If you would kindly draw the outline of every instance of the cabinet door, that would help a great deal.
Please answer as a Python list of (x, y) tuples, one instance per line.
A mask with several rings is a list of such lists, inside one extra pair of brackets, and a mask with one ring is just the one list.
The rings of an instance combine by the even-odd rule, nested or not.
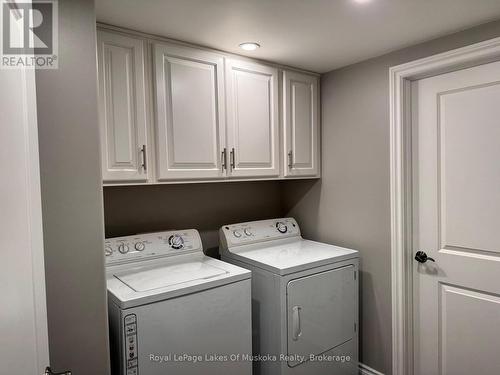
[(235, 60), (226, 60), (227, 101), (228, 121), (228, 140), (227, 144), (229, 153), (230, 175), (234, 177), (270, 177), (279, 175), (279, 129), (278, 106), (278, 71), (274, 68), (258, 64)]
[(156, 44), (154, 47), (155, 57), (156, 87), (157, 142), (158, 180), (195, 179), (208, 179), (224, 177), (225, 173), (222, 160), (225, 124), (224, 120), (223, 57), (217, 54), (175, 45)]
[(144, 44), (142, 40), (102, 31), (98, 31), (99, 109), (99, 116), (101, 135), (102, 176), (104, 182), (147, 181), (149, 177), (147, 167), (148, 163), (147, 156), (148, 143), (147, 138), (147, 125), (145, 75)]
[(284, 102), (283, 106), (284, 136), (284, 177), (299, 176), (319, 177), (320, 171), (319, 165), (320, 159), (319, 139), (318, 86), (318, 77), (288, 71), (283, 72), (283, 96)]

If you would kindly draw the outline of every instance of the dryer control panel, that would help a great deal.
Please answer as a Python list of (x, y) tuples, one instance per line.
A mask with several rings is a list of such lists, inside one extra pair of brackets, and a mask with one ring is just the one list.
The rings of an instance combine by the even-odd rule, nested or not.
[(280, 218), (278, 219), (273, 219), (226, 225), (221, 228), (220, 236), (223, 247), (229, 247), (278, 239), (296, 236), (300, 236), (300, 229), (295, 219), (293, 218)]
[(151, 258), (180, 255), (181, 254), (203, 251), (201, 239), (198, 231), (194, 229), (159, 232), (133, 235), (106, 239), (104, 249), (106, 260), (106, 264), (113, 264)]

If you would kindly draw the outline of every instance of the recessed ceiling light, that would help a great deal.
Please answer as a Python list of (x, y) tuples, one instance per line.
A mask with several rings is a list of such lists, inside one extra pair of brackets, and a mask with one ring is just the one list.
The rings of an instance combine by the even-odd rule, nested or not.
[(257, 49), (260, 48), (260, 44), (259, 44), (255, 42), (246, 42), (239, 44), (239, 47), (243, 49), (244, 50), (248, 51), (252, 51)]
[(370, 2), (373, 0), (354, 0), (354, 2), (361, 4), (365, 4)]

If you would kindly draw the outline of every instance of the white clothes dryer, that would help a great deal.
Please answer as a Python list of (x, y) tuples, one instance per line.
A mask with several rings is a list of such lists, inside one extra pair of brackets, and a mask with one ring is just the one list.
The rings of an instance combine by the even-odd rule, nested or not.
[(223, 260), (252, 270), (252, 309), (253, 331), (254, 375), (358, 375), (358, 251), (303, 239), (297, 222), (292, 218), (284, 218), (226, 225), (220, 229), (221, 255)]

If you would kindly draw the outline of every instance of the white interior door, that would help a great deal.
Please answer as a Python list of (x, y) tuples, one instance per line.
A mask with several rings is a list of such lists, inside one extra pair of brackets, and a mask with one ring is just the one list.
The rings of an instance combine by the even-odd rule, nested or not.
[(221, 178), (226, 174), (223, 168), (223, 147), (225, 134), (223, 62), (223, 57), (217, 54), (180, 46), (158, 44), (154, 45), (156, 77), (157, 153), (158, 180)]
[(148, 180), (148, 133), (144, 53), (144, 44), (142, 40), (113, 33), (98, 30), (98, 42), (97, 46), (99, 78), (99, 116), (101, 135), (101, 153), (103, 182), (133, 181), (138, 182)]
[(500, 62), (492, 63), (420, 80), (413, 83), (414, 185), (415, 206), (414, 249), (423, 251), (436, 262), (414, 263), (414, 372), (418, 375), (468, 375), (473, 374), (500, 375), (500, 138)]
[(283, 155), (284, 171), (285, 177), (299, 176), (318, 177), (320, 172), (319, 165), (320, 156), (319, 141), (319, 124), (318, 111), (319, 107), (318, 96), (318, 77), (290, 71), (284, 71), (283, 76), (283, 105), (284, 139), (284, 151)]
[(37, 122), (36, 115), (35, 70), (0, 70), (0, 137), (2, 144), (0, 151), (0, 166), (3, 176), (0, 186), (0, 251), (2, 259), (2, 270), (0, 274), (0, 285), (2, 289), (2, 299), (0, 313), (0, 374), (42, 374), (49, 361), (46, 302), (40, 183)]
[(230, 59), (226, 60), (228, 139), (229, 165), (230, 175), (236, 177), (267, 177), (279, 175), (279, 135), (278, 102), (278, 72), (276, 68), (244, 61)]

